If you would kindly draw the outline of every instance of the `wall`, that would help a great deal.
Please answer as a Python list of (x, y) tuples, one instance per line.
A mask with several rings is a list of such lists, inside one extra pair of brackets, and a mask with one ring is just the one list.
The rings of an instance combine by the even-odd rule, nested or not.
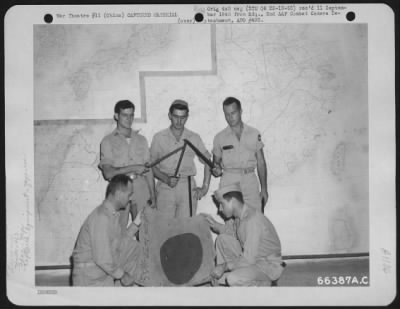
[[(348, 253), (368, 252), (368, 171), (367, 26), (358, 24), (301, 25), (293, 24), (262, 24), (256, 25), (130, 25), (88, 26), (68, 25), (36, 26), (34, 30), (35, 56), (35, 203), (36, 265), (67, 264), (83, 219), (103, 200), (106, 183), (97, 167), (99, 156), (99, 144), (103, 136), (112, 131), (115, 125), (112, 119), (113, 107), (117, 100), (128, 98), (136, 103), (138, 114), (134, 127), (150, 141), (154, 133), (168, 126), (167, 111), (171, 101), (180, 97), (190, 103), (190, 114), (187, 127), (199, 133), (210, 151), (214, 135), (226, 126), (221, 105), (226, 96), (236, 96), (243, 102), (243, 120), (261, 131), (267, 163), (270, 198), (265, 212), (277, 228), (285, 255)], [(218, 187), (218, 179), (212, 179), (210, 192), (199, 204), (199, 212), (217, 213), (209, 194)], [(197, 182), (202, 182), (202, 167), (196, 162), (198, 169)]]

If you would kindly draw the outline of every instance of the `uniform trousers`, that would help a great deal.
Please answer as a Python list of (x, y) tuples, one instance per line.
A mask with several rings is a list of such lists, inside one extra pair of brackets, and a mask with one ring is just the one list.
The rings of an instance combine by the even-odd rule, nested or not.
[[(172, 188), (159, 180), (156, 186), (157, 202), (157, 209), (164, 214), (169, 218), (175, 218), (190, 217), (189, 193), (188, 180), (188, 176), (181, 176), (176, 186)], [(194, 188), (196, 188), (196, 183), (194, 177), (190, 175), (191, 179), (191, 187), (192, 209), (192, 216), (196, 215), (197, 207), (197, 199), (194, 198)]]
[[(89, 261), (85, 263), (74, 263), (72, 275), (73, 286), (112, 286), (119, 285), (118, 281), (114, 281), (115, 279), (101, 268), (93, 261)], [(140, 270), (139, 266), (139, 262), (141, 259), (141, 255), (143, 251), (140, 243), (128, 236), (124, 236), (121, 241), (121, 243), (117, 253), (118, 261), (116, 261), (117, 267), (120, 268), (134, 278), (138, 275)]]
[[(227, 284), (230, 286), (271, 286), (272, 280), (276, 280), (281, 276), (283, 269), (279, 262), (271, 262), (269, 263), (264, 263), (262, 268), (255, 264), (241, 263), (243, 264), (236, 265), (235, 269), (225, 273), (219, 280), (219, 284)], [(238, 240), (233, 236), (226, 234), (221, 234), (216, 238), (216, 243), (217, 265), (226, 262), (232, 262), (236, 260), (241, 256), (243, 251)]]

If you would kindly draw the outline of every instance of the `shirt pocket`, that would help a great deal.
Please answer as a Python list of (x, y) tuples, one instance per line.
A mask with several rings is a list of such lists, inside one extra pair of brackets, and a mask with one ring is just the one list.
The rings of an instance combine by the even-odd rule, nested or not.
[(119, 139), (114, 139), (111, 144), (112, 146), (112, 158), (113, 164), (115, 167), (119, 167), (123, 166), (127, 164), (127, 150), (126, 145), (123, 144), (123, 141), (117, 140)]
[(135, 163), (138, 164), (144, 164), (147, 159), (148, 159), (146, 156), (147, 151), (145, 147), (144, 146), (140, 146), (136, 147), (134, 145), (132, 150), (131, 148), (131, 152), (132, 154), (130, 159)]
[(239, 160), (238, 154), (237, 153), (237, 149), (235, 149), (235, 146), (231, 145), (223, 145), (222, 148), (222, 161), (224, 166), (227, 167), (232, 167), (233, 164), (235, 164), (235, 162)]

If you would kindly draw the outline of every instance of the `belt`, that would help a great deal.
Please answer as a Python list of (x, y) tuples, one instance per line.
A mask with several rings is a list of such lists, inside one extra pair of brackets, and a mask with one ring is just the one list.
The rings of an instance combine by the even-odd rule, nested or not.
[(256, 170), (255, 169), (254, 167), (251, 167), (247, 168), (224, 168), (223, 171), (228, 173), (243, 174), (247, 174), (252, 173)]
[[(194, 177), (196, 175), (178, 175), (177, 178), (179, 178), (179, 181), (183, 180), (187, 180), (189, 176), (190, 177)], [(175, 177), (175, 175), (170, 175), (168, 174), (169, 177)]]

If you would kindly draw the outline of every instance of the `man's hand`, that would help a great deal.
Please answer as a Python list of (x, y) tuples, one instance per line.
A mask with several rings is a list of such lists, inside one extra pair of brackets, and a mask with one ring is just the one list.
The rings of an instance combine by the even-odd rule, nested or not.
[(212, 230), (216, 233), (219, 234), (223, 225), (215, 220), (211, 215), (203, 213), (199, 214), (202, 215), (206, 220), (211, 230)]
[(179, 180), (179, 177), (169, 176), (168, 177), (168, 183), (167, 181), (168, 186), (171, 186), (169, 187), (174, 188), (177, 184)]
[(222, 170), (221, 166), (217, 165), (215, 165), (213, 169), (212, 167), (211, 173), (212, 173), (214, 177), (220, 177), (222, 174)]
[(156, 197), (155, 194), (152, 194), (150, 197), (150, 199), (148, 201), (149, 206), (154, 209), (158, 208), (157, 207), (156, 201)]
[(148, 172), (149, 171), (149, 167), (148, 169), (145, 165), (133, 165), (133, 169), (135, 174), (143, 175), (144, 174)]
[(141, 219), (144, 209), (143, 207), (137, 214), (134, 220), (133, 219), (133, 223), (137, 226), (140, 226), (141, 222), (142, 222)]
[(132, 286), (134, 282), (133, 278), (129, 274), (125, 272), (123, 276), (120, 280), (122, 286)]
[(260, 196), (261, 198), (262, 208), (262, 212), (264, 212), (264, 209), (269, 197), (267, 190), (261, 190)]
[(193, 196), (195, 199), (199, 200), (204, 197), (207, 193), (208, 192), (208, 188), (203, 185), (201, 188), (199, 187), (194, 188), (193, 191), (194, 191)]
[(215, 267), (211, 273), (211, 277), (216, 279), (220, 279), (224, 273), (225, 273), (227, 269), (227, 264), (225, 263), (221, 263), (223, 264), (219, 264), (216, 266)]

